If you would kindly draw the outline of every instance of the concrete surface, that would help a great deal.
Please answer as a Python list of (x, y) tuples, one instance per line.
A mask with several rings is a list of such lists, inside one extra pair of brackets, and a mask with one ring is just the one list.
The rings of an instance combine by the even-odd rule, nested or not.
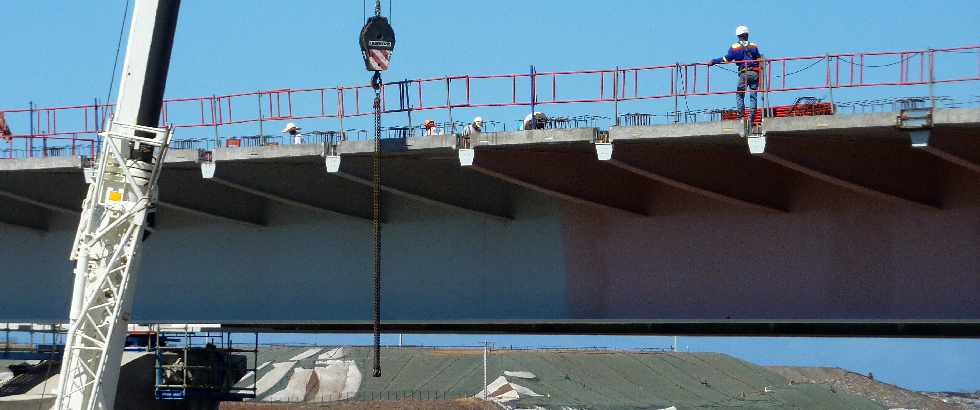
[[(486, 134), (470, 140), (476, 151), (474, 167), (458, 167), (454, 138), (442, 136), (388, 142), (384, 174), (384, 319), (398, 330), (433, 324), (457, 331), (482, 323), (497, 329), (537, 329), (546, 324), (622, 324), (651, 333), (673, 324), (689, 324), (688, 332), (716, 324), (720, 332), (820, 334), (820, 324), (855, 326), (884, 323), (897, 335), (940, 329), (948, 335), (980, 335), (980, 173), (966, 165), (980, 163), (980, 109), (937, 110), (926, 148), (912, 146), (908, 131), (894, 128), (896, 113), (767, 119), (765, 148), (753, 155), (730, 121), (646, 127), (615, 127), (608, 132), (614, 148), (612, 161), (598, 161), (593, 147), (594, 128)], [(369, 145), (357, 141), (341, 144), (341, 175), (325, 173), (319, 144), (216, 150), (216, 180), (203, 180), (190, 152), (174, 151), (161, 179), (159, 226), (144, 250), (134, 315), (137, 321), (196, 322), (344, 329), (364, 329), (370, 310), (370, 230)], [(1, 276), (7, 280), (0, 320), (65, 321), (72, 268), (66, 257), (78, 217), (62, 210), (78, 210), (86, 186), (72, 160), (46, 158), (15, 163), (0, 159), (0, 191), (10, 193), (0, 204)], [(723, 327), (754, 322), (753, 328)]]

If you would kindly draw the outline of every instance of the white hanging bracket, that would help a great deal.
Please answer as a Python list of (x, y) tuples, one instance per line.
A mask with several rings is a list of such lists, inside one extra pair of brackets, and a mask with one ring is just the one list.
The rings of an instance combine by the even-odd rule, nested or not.
[(594, 138), (594, 145), (598, 161), (607, 161), (612, 159), (613, 151), (613, 145), (609, 137), (608, 131), (602, 131), (596, 130)]
[(200, 165), (202, 176), (202, 178), (206, 179), (210, 179), (214, 177), (216, 169), (216, 164), (213, 158), (213, 151), (200, 149), (199, 148), (198, 153), (197, 161)]
[(337, 143), (333, 140), (335, 136), (331, 136), (324, 141), (324, 149), (323, 154), (325, 162), (325, 168), (328, 173), (338, 173), (340, 169), (341, 159), (337, 149)]
[(458, 155), (460, 166), (467, 167), (472, 166), (475, 158), (475, 153), (474, 149), (470, 148), (459, 148), (458, 151)]
[(765, 153), (767, 137), (763, 136), (751, 136), (747, 138), (747, 143), (750, 153), (754, 155), (760, 155)]

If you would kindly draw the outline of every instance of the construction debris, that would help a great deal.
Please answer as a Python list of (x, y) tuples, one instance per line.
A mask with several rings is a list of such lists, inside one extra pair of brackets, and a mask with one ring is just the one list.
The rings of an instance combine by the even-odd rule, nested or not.
[(259, 379), (256, 385), (256, 394), (258, 397), (267, 393), (280, 382), (295, 365), (296, 361), (289, 361), (287, 362), (276, 363), (272, 365), (273, 368)]
[(525, 379), (535, 379), (537, 378), (535, 374), (528, 371), (504, 371), (505, 376), (518, 378)]
[(312, 356), (319, 352), (322, 349), (318, 348), (312, 348), (314, 349), (309, 349), (289, 359), (291, 361), (298, 361), (303, 360)]
[(543, 395), (539, 394), (528, 388), (511, 382), (504, 376), (500, 376), (490, 383), (473, 397), (478, 398), (487, 398), (485, 399), (499, 404), (521, 399), (523, 397), (542, 397)]
[(356, 395), (360, 387), (362, 376), (356, 363), (352, 360), (329, 360), (324, 367), (318, 366), (314, 368), (319, 382), (319, 389), (315, 396), (316, 402), (326, 402), (350, 399)]
[(298, 368), (294, 370), (285, 389), (279, 391), (265, 399), (264, 401), (277, 402), (305, 402), (311, 394), (311, 387), (315, 387), (316, 383), (312, 378), (313, 374), (313, 370), (309, 369)]
[(328, 350), (318, 356), (317, 359), (318, 361), (323, 360), (339, 359), (345, 357), (347, 354), (343, 347), (339, 347), (332, 349)]

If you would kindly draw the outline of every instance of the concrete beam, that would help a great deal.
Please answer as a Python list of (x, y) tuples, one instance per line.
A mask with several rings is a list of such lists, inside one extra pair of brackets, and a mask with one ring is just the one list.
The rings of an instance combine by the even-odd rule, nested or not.
[(727, 136), (736, 137), (742, 127), (742, 122), (738, 120), (724, 120), (720, 121), (693, 123), (666, 124), (646, 126), (618, 126), (609, 128), (609, 136), (611, 141), (638, 140), (662, 140), (666, 138), (681, 138)]
[[(758, 157), (808, 176), (849, 190), (864, 195), (892, 202), (910, 205), (919, 208), (932, 210), (941, 209), (940, 205), (935, 201), (912, 196), (889, 189), (855, 181), (848, 177), (837, 175), (833, 171), (826, 169), (829, 164), (827, 157), (805, 160), (799, 158), (807, 156), (799, 152), (807, 152), (816, 146), (791, 148), (792, 143), (801, 141), (789, 141), (797, 138), (786, 138), (782, 140), (784, 146), (780, 147), (776, 144), (778, 140), (774, 140), (770, 137), (749, 137), (747, 143), (751, 153)], [(863, 160), (852, 153), (851, 158), (839, 158), (859, 162)], [(886, 178), (897, 179), (902, 183), (901, 176), (887, 174)], [(897, 159), (891, 158), (891, 162), (902, 162)], [(824, 166), (817, 165), (823, 160)], [(867, 176), (870, 172), (863, 172)], [(825, 149), (828, 144), (823, 144)]]
[(161, 200), (156, 203), (160, 207), (175, 210), (193, 215), (216, 220), (255, 227), (263, 227), (267, 225), (263, 222), (255, 220), (250, 220), (233, 216), (219, 214), (215, 212), (191, 207), (192, 206), (178, 204)]
[[(393, 151), (411, 151), (415, 152), (432, 151), (449, 151), (455, 148), (456, 143), (456, 139), (455, 135), (445, 134), (443, 135), (425, 136), (406, 138), (404, 140), (387, 138), (382, 140), (382, 150), (387, 153)], [(340, 142), (337, 146), (337, 155), (354, 154), (364, 154), (373, 152), (374, 148), (373, 143), (373, 139), (367, 139), (363, 140), (350, 140)]]
[(470, 147), (497, 146), (562, 143), (593, 142), (597, 131), (595, 128), (570, 128), (568, 129), (552, 129), (532, 130), (508, 132), (491, 132), (478, 134), (471, 136)]
[(573, 147), (563, 146), (564, 151), (529, 151), (518, 149), (476, 149), (474, 163), (469, 169), (502, 181), (575, 203), (640, 216), (649, 216), (646, 200), (648, 181), (631, 173), (597, 160), (591, 144), (581, 144)]
[(929, 153), (947, 162), (960, 166), (976, 173), (980, 173), (980, 163), (973, 162), (965, 159), (955, 154), (938, 147), (926, 145), (917, 148), (925, 152)]
[[(243, 203), (258, 200), (311, 210), (320, 214), (327, 213), (333, 216), (351, 217), (366, 221), (371, 219), (371, 193), (361, 185), (325, 172), (321, 156), (280, 162), (264, 161), (219, 161), (214, 178), (222, 180), (211, 184), (194, 168), (175, 169), (173, 175), (180, 178), (185, 185), (200, 185), (202, 194), (212, 194), (221, 193), (228, 199), (222, 209), (229, 207), (242, 208)], [(237, 213), (248, 213), (246, 209), (237, 209)]]
[(496, 171), (476, 165), (474, 165), (469, 168), (485, 175), (493, 177), (509, 183), (561, 199), (580, 204), (620, 212), (624, 212), (639, 216), (647, 216), (649, 214), (633, 210), (609, 205), (608, 204), (572, 195), (534, 183), (530, 182)]
[(0, 220), (0, 224), (6, 225), (11, 227), (29, 230), (39, 232), (47, 232), (48, 230), (46, 225), (40, 224), (32, 224), (23, 222)]
[(613, 158), (605, 163), (607, 163), (648, 179), (682, 190), (730, 204), (763, 211), (768, 212), (785, 212), (787, 210), (765, 204), (743, 199), (730, 195), (725, 194), (700, 187), (633, 165), (618, 159)]
[[(465, 207), (441, 200), (398, 189), (387, 185), (382, 185), (382, 191), (391, 194), (435, 206), (472, 213), (484, 217), (489, 217), (503, 221), (509, 221), (513, 219), (508, 215), (493, 213), (472, 208)], [(346, 172), (341, 171), (336, 173), (331, 174), (363, 185), (369, 187), (374, 186), (371, 180)]]
[(898, 112), (883, 112), (881, 113), (841, 114), (836, 115), (804, 116), (770, 118), (766, 119), (765, 131), (782, 133), (795, 132), (805, 132), (838, 130), (864, 132), (870, 128), (887, 129), (895, 129), (897, 121)]
[[(980, 154), (976, 154), (980, 148), (980, 137), (964, 138), (963, 131), (957, 132), (942, 130), (919, 130), (910, 132), (911, 146), (922, 151), (930, 154), (942, 160), (980, 174)], [(974, 160), (966, 157), (966, 153), (971, 153), (978, 159)], [(974, 141), (966, 141), (970, 138)]]
[[(317, 157), (323, 154), (323, 144), (289, 144), (287, 145), (272, 145), (229, 148), (216, 148), (212, 150), (214, 161), (238, 161)], [(184, 149), (169, 151), (164, 163), (171, 164), (187, 164), (196, 162), (198, 158), (197, 149)]]
[(239, 183), (233, 182), (223, 178), (215, 177), (206, 180), (219, 184), (253, 195), (290, 206), (315, 212), (327, 214), (336, 216), (349, 217), (361, 220), (370, 220), (361, 216), (326, 208), (309, 203), (288, 198), (265, 191), (255, 188), (249, 187)]
[[(950, 321), (940, 320), (795, 320), (742, 320), (738, 319), (716, 320), (580, 320), (527, 320), (469, 321), (453, 320), (431, 321), (386, 321), (387, 332), (422, 333), (483, 333), (536, 334), (650, 335), (735, 336), (799, 336), (822, 337), (844, 336), (849, 337), (909, 337), (980, 338), (980, 322), (969, 320)], [(223, 323), (215, 330), (224, 332), (341, 333), (368, 333), (373, 329), (370, 321), (318, 322), (269, 322), (257, 323)]]
[[(511, 185), (460, 167), (451, 151), (435, 153), (431, 152), (423, 155), (397, 155), (387, 156), (383, 161), (382, 190), (387, 194), (449, 210), (460, 211), (483, 217), (488, 217), (501, 221), (512, 221), (512, 211), (510, 201)], [(345, 155), (337, 173), (329, 174), (368, 188), (372, 186), (371, 180), (373, 160), (368, 155)]]
[(76, 216), (80, 215), (80, 210), (75, 210), (33, 199), (5, 190), (0, 190), (0, 197), (4, 197), (27, 204), (35, 206), (50, 211)]
[(81, 168), (82, 164), (81, 157), (77, 156), (66, 156), (62, 157), (41, 157), (0, 159), (0, 171), (23, 171), (28, 170), (41, 171), (68, 170)]
[(198, 168), (165, 168), (161, 176), (159, 187), (159, 199), (158, 203), (161, 207), (176, 210), (206, 218), (251, 226), (265, 226), (265, 200), (231, 188), (215, 184), (206, 184), (200, 176)]
[(980, 108), (953, 108), (951, 109), (936, 109), (933, 113), (933, 123), (936, 125), (953, 125), (962, 126), (960, 125), (974, 126), (980, 123)]
[(743, 138), (736, 133), (742, 122), (733, 120), (704, 123), (614, 127), (610, 129), (609, 136), (614, 148), (611, 157), (606, 163), (657, 183), (737, 206), (768, 212), (784, 212), (788, 211), (787, 186), (784, 176), (790, 172), (749, 155), (745, 152)]
[[(31, 202), (27, 202), (12, 198), (8, 196), (4, 196), (0, 198), (0, 224), (8, 225), (16, 228), (42, 232), (48, 231), (51, 211), (43, 207), (38, 206)], [(0, 236), (4, 236), (4, 233), (0, 233)]]

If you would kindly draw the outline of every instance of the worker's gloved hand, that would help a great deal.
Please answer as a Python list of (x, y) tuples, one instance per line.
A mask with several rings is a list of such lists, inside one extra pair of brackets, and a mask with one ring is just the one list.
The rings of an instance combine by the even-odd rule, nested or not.
[(714, 61), (710, 61), (706, 64), (709, 66), (713, 66), (715, 63)]

